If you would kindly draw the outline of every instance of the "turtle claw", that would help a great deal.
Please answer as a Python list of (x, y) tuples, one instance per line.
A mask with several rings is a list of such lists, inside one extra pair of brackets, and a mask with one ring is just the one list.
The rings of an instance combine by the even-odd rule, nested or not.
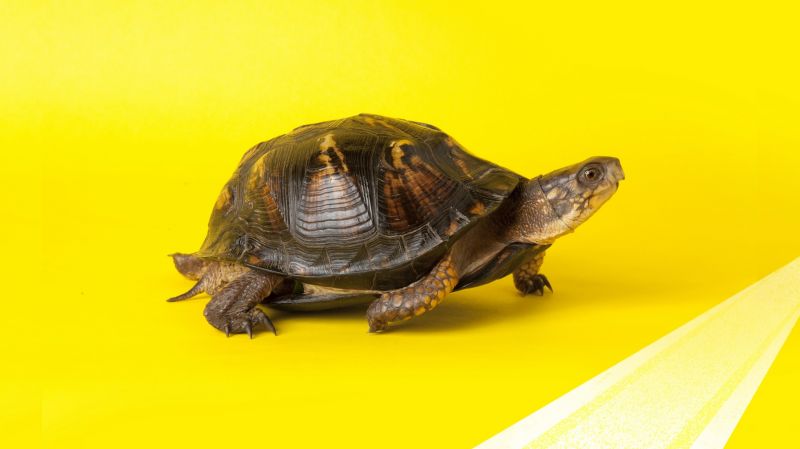
[(262, 312), (261, 312), (259, 319), (256, 323), (256, 324), (260, 324), (262, 325), (268, 330), (272, 331), (272, 332), (276, 337), (277, 335), (277, 331), (274, 325), (268, 315)]
[(517, 283), (517, 287), (523, 295), (532, 294), (539, 296), (543, 296), (545, 287), (552, 292), (553, 289), (549, 281), (545, 275), (541, 274), (536, 274)]
[(545, 275), (541, 274), (537, 275), (540, 277), (544, 284), (550, 291), (552, 294), (553, 290), (553, 289), (549, 281)]
[(388, 327), (388, 323), (384, 321), (376, 320), (371, 320), (373, 321), (368, 321), (369, 327), (369, 333), (381, 333), (385, 331)]
[(221, 325), (214, 326), (223, 331), (228, 338), (233, 334), (246, 334), (252, 339), (258, 329), (262, 328), (269, 331), (277, 335), (276, 329), (268, 316), (262, 310), (254, 308), (249, 311), (245, 311), (236, 313), (229, 314), (228, 316), (220, 317)]

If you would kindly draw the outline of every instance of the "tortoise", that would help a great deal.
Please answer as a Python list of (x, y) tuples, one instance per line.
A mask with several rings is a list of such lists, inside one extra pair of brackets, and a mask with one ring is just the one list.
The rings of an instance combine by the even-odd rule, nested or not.
[(361, 113), (347, 118), (302, 126), (289, 133), (261, 143), (249, 149), (217, 199), (210, 218), (208, 233), (199, 252), (172, 254), (177, 271), (196, 282), (190, 290), (168, 301), (183, 300), (204, 292), (212, 296), (203, 313), (210, 324), (228, 335), (265, 329), (276, 333), (273, 323), (258, 304), (279, 309), (300, 311), (319, 310), (370, 302), (366, 315), (370, 332), (383, 332), (391, 323), (412, 318), (436, 308), (450, 292), (485, 284), (513, 273), (514, 285), (523, 294), (541, 294), (552, 285), (539, 271), (546, 251), (557, 238), (573, 231), (614, 194), (624, 175), (618, 158), (597, 157), (530, 179), (470, 154), (449, 135), (430, 124)]

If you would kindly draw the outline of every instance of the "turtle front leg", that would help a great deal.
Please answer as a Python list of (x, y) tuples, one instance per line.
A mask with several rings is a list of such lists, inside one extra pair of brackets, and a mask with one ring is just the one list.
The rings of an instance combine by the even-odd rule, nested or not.
[(425, 277), (406, 287), (384, 293), (371, 304), (367, 312), (367, 317), (370, 332), (380, 332), (386, 329), (389, 323), (408, 319), (421, 315), (434, 308), (454, 289), (458, 282), (459, 276), (453, 263), (452, 258), (448, 255), (434, 267), (432, 271)]
[(545, 252), (540, 252), (530, 260), (522, 264), (514, 271), (513, 276), (515, 287), (524, 295), (534, 293), (539, 296), (543, 296), (545, 286), (552, 292), (552, 288), (546, 276), (538, 272), (543, 262)]

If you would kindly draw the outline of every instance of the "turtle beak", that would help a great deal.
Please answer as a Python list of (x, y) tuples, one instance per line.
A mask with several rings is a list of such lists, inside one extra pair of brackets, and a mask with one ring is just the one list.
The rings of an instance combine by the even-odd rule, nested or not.
[(620, 181), (625, 179), (625, 175), (620, 163), (619, 159), (615, 158), (607, 158), (609, 159), (606, 165), (608, 173), (612, 178), (618, 187)]

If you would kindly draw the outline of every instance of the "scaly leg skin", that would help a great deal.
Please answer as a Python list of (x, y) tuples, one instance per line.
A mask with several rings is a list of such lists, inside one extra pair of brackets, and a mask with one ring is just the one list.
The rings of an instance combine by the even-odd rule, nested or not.
[(541, 252), (531, 259), (520, 266), (514, 271), (513, 276), (515, 287), (524, 295), (532, 293), (542, 297), (545, 286), (552, 292), (552, 288), (546, 276), (538, 272), (543, 262), (545, 252)]
[(423, 314), (435, 308), (444, 298), (457, 285), (459, 277), (454, 265), (450, 256), (448, 255), (434, 267), (432, 271), (425, 277), (406, 287), (384, 293), (369, 306), (367, 313), (367, 317), (370, 332), (380, 332), (385, 330), (391, 322), (406, 320)]
[(232, 333), (246, 333), (252, 338), (254, 329), (261, 327), (271, 331), (277, 335), (274, 325), (266, 314), (260, 309), (256, 305), (269, 295), (272, 289), (280, 284), (282, 277), (251, 270), (227, 284), (213, 296), (211, 301), (205, 306), (204, 315), (210, 324), (216, 328), (225, 332), (228, 337)]
[(268, 316), (256, 306), (283, 282), (283, 277), (257, 272), (238, 264), (233, 263), (203, 260), (194, 256), (176, 253), (173, 257), (177, 269), (188, 278), (198, 281), (190, 290), (178, 296), (168, 299), (171, 302), (184, 300), (206, 292), (213, 297), (204, 310), (204, 315), (211, 325), (229, 335), (233, 333), (246, 333), (252, 338), (254, 329), (262, 327), (276, 334), (274, 326)]

